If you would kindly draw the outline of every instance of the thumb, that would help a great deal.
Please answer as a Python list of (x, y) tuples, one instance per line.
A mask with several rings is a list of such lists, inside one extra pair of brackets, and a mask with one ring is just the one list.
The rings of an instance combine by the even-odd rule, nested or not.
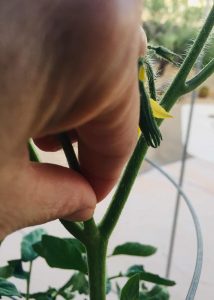
[(40, 224), (59, 218), (64, 218), (76, 221), (85, 220), (89, 219), (93, 214), (96, 203), (96, 197), (91, 187), (84, 177), (74, 171), (57, 165), (48, 164), (30, 163), (28, 162), (18, 167), (16, 166), (16, 170), (9, 171), (9, 173), (14, 175), (8, 177), (8, 181), (4, 185), (3, 195), (0, 196), (4, 200), (3, 211), (1, 208), (1, 218), (3, 218), (1, 224), (5, 224), (6, 228), (2, 229), (0, 225), (0, 236), (4, 234), (5, 235), (13, 231), (23, 227)]
[(139, 56), (144, 56), (146, 55), (147, 47), (147, 37), (145, 32), (143, 28), (141, 27), (139, 27), (140, 33), (140, 41), (139, 52)]

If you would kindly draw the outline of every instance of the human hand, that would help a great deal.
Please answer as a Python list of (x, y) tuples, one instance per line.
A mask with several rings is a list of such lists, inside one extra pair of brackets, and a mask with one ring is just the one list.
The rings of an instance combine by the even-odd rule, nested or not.
[[(90, 1), (24, 0), (11, 2), (3, 1), (0, 5), (0, 64), (2, 71), (0, 81), (1, 99), (0, 103), (1, 141), (0, 173), (1, 177), (0, 188), (0, 239), (12, 231), (22, 227), (41, 223), (58, 218), (68, 218), (74, 220), (85, 220), (91, 217), (97, 201), (103, 199), (116, 183), (123, 167), (132, 152), (136, 142), (139, 113), (139, 101), (137, 75), (137, 59), (145, 50), (145, 39), (140, 31), (140, 18), (138, 1), (128, 0)], [(82, 176), (71, 170), (56, 165), (29, 163), (26, 147), (27, 140), (32, 137), (41, 149), (52, 151), (59, 149), (57, 134), (67, 130), (72, 139), (77, 139)]]

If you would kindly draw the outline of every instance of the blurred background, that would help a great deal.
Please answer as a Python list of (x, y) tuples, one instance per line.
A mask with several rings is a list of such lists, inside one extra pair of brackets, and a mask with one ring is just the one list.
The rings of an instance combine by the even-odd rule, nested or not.
[[(193, 42), (213, 2), (208, 0), (144, 0), (143, 22), (143, 27), (146, 32), (149, 44), (156, 46), (162, 45), (179, 55), (184, 59), (188, 50)], [(186, 115), (180, 111), (187, 109), (186, 104), (190, 103), (192, 96), (188, 94), (181, 98), (173, 110), (174, 121), (170, 122), (165, 122), (162, 128), (164, 140), (158, 151), (151, 151), (151, 157), (154, 158), (161, 164), (178, 160), (181, 156), (182, 148), (182, 136), (185, 137), (185, 130), (184, 126)], [(210, 104), (213, 108), (214, 100), (214, 75), (197, 90), (197, 104), (203, 106), (204, 112), (197, 111), (194, 120), (192, 135), (189, 145), (191, 153), (197, 151), (195, 141), (198, 128), (194, 130), (195, 126), (200, 128), (197, 122), (203, 121), (197, 117), (202, 114), (204, 119), (205, 110), (207, 113), (207, 122), (211, 122), (212, 116), (210, 109)], [(178, 68), (164, 60), (157, 57), (153, 58), (154, 66), (156, 70), (158, 79), (157, 84), (160, 95), (165, 90), (172, 80)], [(209, 45), (202, 53), (197, 69), (200, 69), (214, 57), (214, 45), (213, 38), (210, 38)], [(214, 149), (207, 149), (205, 142), (198, 155), (204, 158), (208, 157), (214, 161), (214, 155), (210, 152)], [(210, 140), (210, 131), (205, 138), (207, 141)], [(203, 124), (202, 127), (207, 125)]]
[[(163, 141), (159, 149), (149, 149), (148, 157), (161, 166), (178, 182), (180, 177), (182, 162), (182, 156), (190, 110), (190, 104), (194, 98), (194, 107), (183, 182), (183, 187), (194, 206), (201, 224), (204, 241), (204, 261), (201, 279), (195, 300), (212, 300), (214, 293), (214, 279), (213, 275), (214, 261), (213, 253), (214, 249), (213, 229), (214, 225), (214, 186), (213, 182), (214, 174), (214, 75), (197, 90), (194, 95), (189, 94), (181, 98), (172, 111), (173, 119), (166, 120), (161, 128)], [(109, 251), (119, 244), (129, 241), (135, 241), (156, 246), (159, 252), (150, 258), (131, 258), (122, 256), (110, 259), (108, 266), (109, 275), (112, 276), (134, 264), (144, 264), (147, 270), (165, 276), (169, 254), (169, 247), (177, 192), (166, 179), (149, 165), (145, 163), (142, 167), (124, 212), (110, 242)], [(143, 26), (147, 34), (149, 44), (155, 46), (163, 45), (184, 58), (186, 53), (192, 43), (214, 1), (196, 0), (144, 0)], [(169, 277), (177, 282), (177, 286), (169, 289), (172, 300), (184, 300), (191, 282), (196, 258), (196, 241), (193, 223), (186, 206), (181, 201), (172, 260)], [(43, 291), (49, 286), (61, 286), (69, 276), (71, 272), (48, 268), (43, 260), (39, 258), (33, 269), (32, 292)], [(153, 65), (157, 74), (157, 85), (160, 97), (172, 80), (178, 68), (157, 57), (152, 57)], [(20, 257), (19, 244), (23, 234), (33, 229), (25, 229), (8, 237), (0, 250), (0, 265), (4, 265), (7, 260)], [(43, 162), (48, 162), (67, 165), (63, 153), (59, 151), (55, 153), (45, 153), (38, 150), (40, 156)], [(197, 70), (193, 70), (192, 76), (214, 56), (214, 41), (210, 39), (209, 45), (203, 53), (197, 66)], [(57, 220), (44, 226), (49, 234), (65, 237), (69, 235)], [(111, 199), (112, 194), (97, 207), (95, 219), (100, 220)], [(15, 281), (20, 288), (24, 290), (23, 282), (17, 279)], [(118, 298), (112, 293), (107, 299), (114, 300)], [(80, 300), (85, 298), (78, 296), (74, 299)]]

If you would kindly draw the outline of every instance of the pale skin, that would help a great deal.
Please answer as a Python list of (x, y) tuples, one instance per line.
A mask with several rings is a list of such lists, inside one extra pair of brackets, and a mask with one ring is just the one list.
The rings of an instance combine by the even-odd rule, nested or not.
[[(139, 97), (137, 75), (137, 61), (139, 56), (145, 54), (146, 40), (140, 29), (140, 9), (138, 0), (12, 0), (0, 0), (0, 135), (1, 139), (0, 148), (0, 240), (13, 231), (27, 226), (39, 224), (59, 218), (65, 218), (71, 220), (87, 220), (92, 216), (97, 202), (103, 199), (111, 190), (117, 181), (125, 164), (133, 151), (136, 143), (139, 114)], [(79, 158), (82, 175), (64, 167), (48, 164), (29, 163), (26, 143), (31, 136), (40, 148), (46, 151), (55, 151), (60, 148), (57, 135), (65, 130), (70, 133), (71, 141), (78, 140)]]

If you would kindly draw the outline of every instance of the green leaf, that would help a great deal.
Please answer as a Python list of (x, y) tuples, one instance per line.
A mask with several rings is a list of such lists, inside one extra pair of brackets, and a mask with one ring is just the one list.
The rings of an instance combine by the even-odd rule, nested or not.
[(138, 243), (129, 242), (124, 244), (123, 244), (116, 247), (114, 250), (112, 255), (123, 255), (142, 256), (149, 256), (154, 254), (157, 250), (158, 249), (154, 247), (149, 245), (145, 245)]
[(41, 300), (50, 300), (55, 299), (49, 295), (48, 295), (45, 293), (36, 293), (38, 294), (30, 295), (30, 299)]
[(34, 299), (39, 300), (50, 300), (54, 299), (54, 298), (50, 296), (45, 294), (46, 293), (42, 294), (41, 292), (41, 294), (36, 296)]
[(121, 289), (118, 283), (116, 281), (116, 289), (117, 295), (120, 299), (121, 292)]
[(0, 268), (0, 277), (3, 278), (8, 278), (13, 276), (20, 279), (27, 279), (28, 273), (24, 271), (22, 266), (22, 262), (19, 258), (19, 260), (14, 260), (8, 261), (8, 265)]
[(0, 296), (8, 296), (8, 297), (12, 296), (21, 297), (21, 296), (14, 284), (8, 281), (3, 278), (0, 278)]
[(112, 288), (111, 282), (108, 278), (106, 281), (106, 294), (109, 294), (110, 293)]
[(49, 266), (54, 268), (69, 269), (73, 269), (79, 271), (83, 273), (87, 273), (87, 266), (82, 254), (83, 249), (82, 244), (78, 243), (76, 239), (72, 239), (66, 238), (62, 239), (57, 237), (47, 235), (43, 235), (42, 240), (38, 243), (33, 246), (34, 250), (41, 256), (45, 259)]
[(38, 242), (33, 245), (33, 250), (38, 254), (36, 255), (43, 257), (41, 258), (45, 258), (46, 254), (45, 249), (43, 246), (42, 241), (41, 241), (39, 242)]
[(146, 272), (140, 272), (142, 273), (138, 273), (140, 277), (140, 280), (142, 280), (153, 283), (166, 286), (174, 286), (176, 283), (174, 281), (164, 278), (163, 278), (158, 275), (152, 273)]
[(71, 292), (67, 293), (66, 291), (61, 293), (60, 292), (60, 297), (61, 295), (64, 299), (69, 300), (74, 299), (75, 298), (75, 294), (69, 293)]
[(86, 253), (86, 249), (84, 245), (77, 239), (68, 239), (72, 241), (73, 246), (74, 246), (78, 249), (80, 253), (85, 254)]
[(24, 262), (32, 261), (38, 257), (38, 254), (34, 251), (32, 246), (36, 243), (40, 241), (41, 241), (42, 236), (46, 233), (45, 230), (41, 229), (36, 229), (38, 230), (33, 231), (26, 235), (24, 237), (21, 243), (21, 257)]
[(127, 282), (123, 288), (121, 292), (121, 295), (120, 300), (139, 300), (139, 275), (137, 274), (133, 276), (132, 276)]
[[(57, 294), (57, 290), (53, 288), (49, 288), (46, 292), (41, 292), (35, 293), (30, 295), (30, 299), (41, 300), (55, 300)], [(26, 295), (25, 296), (26, 298)]]
[(12, 277), (13, 276), (20, 279), (25, 279), (25, 281), (28, 277), (28, 272), (27, 272), (23, 270), (22, 261), (21, 259), (17, 260), (14, 260), (8, 261), (9, 266), (13, 269), (12, 273)]
[(176, 283), (174, 281), (161, 277), (158, 275), (152, 273), (146, 272), (145, 271), (142, 265), (135, 265), (131, 267), (127, 270), (125, 276), (129, 277), (134, 275), (135, 274), (139, 274), (141, 280), (157, 284), (167, 286), (174, 286)]
[(13, 273), (13, 267), (12, 267), (8, 265), (6, 266), (0, 267), (0, 278), (6, 278), (4, 279), (11, 277)]
[(151, 298), (148, 298), (147, 293), (144, 292), (140, 292), (139, 299), (140, 300), (148, 300)]
[(71, 279), (72, 291), (72, 292), (77, 291), (80, 293), (78, 294), (83, 294), (88, 295), (89, 293), (89, 285), (87, 280), (84, 274), (80, 272), (75, 274), (74, 274)]
[(134, 265), (132, 266), (127, 270), (126, 275), (127, 277), (131, 277), (136, 274), (143, 272), (145, 272), (144, 267), (141, 265)]
[[(88, 295), (89, 293), (89, 284), (84, 274), (80, 272), (74, 274), (73, 275), (67, 283), (61, 288), (60, 287), (59, 294), (62, 295), (64, 298), (64, 295), (69, 295), (73, 292), (78, 291), (79, 294), (83, 294)], [(67, 300), (67, 297), (66, 298)]]
[(169, 292), (166, 290), (167, 289), (161, 286), (157, 286), (157, 285), (153, 287), (151, 291), (147, 292), (148, 300), (169, 300), (170, 298)]

